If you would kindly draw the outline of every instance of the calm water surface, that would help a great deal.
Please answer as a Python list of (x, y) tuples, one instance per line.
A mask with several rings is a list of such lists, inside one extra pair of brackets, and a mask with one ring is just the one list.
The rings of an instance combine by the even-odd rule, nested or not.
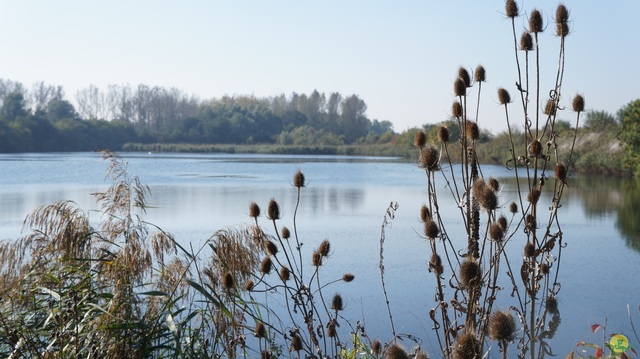
[[(428, 247), (421, 235), (422, 226), (418, 219), (419, 208), (426, 201), (424, 172), (412, 164), (395, 159), (372, 157), (322, 156), (208, 155), (138, 154), (124, 154), (129, 170), (152, 188), (146, 220), (174, 234), (180, 242), (198, 247), (219, 228), (249, 222), (248, 209), (249, 203), (255, 200), (264, 210), (272, 197), (281, 204), (282, 224), (290, 227), (297, 193), (291, 185), (293, 174), (300, 168), (307, 178), (307, 187), (303, 190), (298, 219), (298, 230), (306, 250), (310, 251), (325, 239), (331, 240), (333, 253), (320, 275), (327, 280), (338, 278), (345, 272), (353, 272), (357, 279), (350, 284), (340, 283), (326, 291), (330, 296), (334, 290), (342, 294), (347, 307), (345, 317), (355, 320), (363, 319), (371, 336), (388, 340), (390, 329), (380, 283), (378, 264), (380, 229), (384, 213), (392, 200), (400, 205), (391, 228), (387, 229), (385, 248), (386, 279), (397, 332), (416, 335), (428, 349), (437, 347), (427, 312), (434, 306), (434, 275), (427, 271)], [(620, 332), (633, 337), (627, 313), (627, 304), (631, 305), (636, 326), (640, 326), (640, 283), (640, 189), (631, 181), (601, 178), (574, 177), (570, 179), (559, 214), (566, 244), (560, 268), (561, 291), (559, 297), (562, 323), (552, 343), (553, 351), (562, 356), (571, 351), (579, 340), (602, 340), (590, 333), (590, 324), (607, 322), (609, 333)], [(95, 153), (74, 154), (36, 154), (0, 155), (0, 239), (19, 238), (25, 216), (38, 207), (58, 200), (73, 199), (83, 210), (97, 209), (91, 193), (104, 190), (109, 184), (103, 180), (107, 164)], [(511, 172), (499, 167), (484, 166), (484, 175), (498, 177), (504, 185), (500, 198), (506, 204), (516, 198)], [(450, 235), (456, 237), (455, 228), (459, 215), (443, 190), (439, 195)], [(519, 258), (524, 243), (509, 243), (512, 258)]]

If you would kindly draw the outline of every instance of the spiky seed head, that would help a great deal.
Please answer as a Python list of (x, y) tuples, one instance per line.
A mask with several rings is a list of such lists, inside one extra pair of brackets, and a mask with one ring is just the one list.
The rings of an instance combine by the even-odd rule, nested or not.
[(443, 126), (440, 126), (438, 130), (438, 140), (443, 143), (447, 143), (449, 141), (450, 137), (450, 135), (447, 127)]
[(414, 138), (414, 146), (420, 148), (424, 147), (426, 143), (426, 136), (424, 132), (422, 131), (418, 131), (420, 132), (417, 132)]
[(289, 349), (290, 353), (292, 351), (299, 352), (301, 349), (302, 351), (302, 340), (299, 334), (294, 334), (291, 339), (290, 347)]
[(527, 197), (528, 202), (529, 202), (532, 204), (537, 204), (541, 194), (540, 190), (533, 188), (529, 193)]
[(489, 232), (491, 240), (496, 241), (500, 241), (502, 238), (504, 233), (502, 227), (497, 223), (492, 223), (490, 227)]
[(336, 336), (337, 334), (336, 329), (336, 325), (334, 321), (329, 321), (327, 324), (327, 336), (331, 338), (337, 337)]
[(546, 103), (545, 108), (543, 112), (547, 115), (552, 116), (556, 115), (557, 106), (555, 102), (556, 101), (549, 99)]
[(256, 325), (254, 332), (254, 336), (260, 338), (265, 338), (266, 336), (266, 328), (263, 322), (257, 322)]
[(539, 157), (542, 153), (542, 145), (539, 141), (534, 139), (529, 145), (528, 147), (529, 155), (532, 157)]
[(273, 265), (271, 258), (267, 256), (262, 261), (260, 265), (260, 271), (263, 275), (267, 275), (270, 274), (272, 269)]
[(477, 82), (485, 82), (486, 80), (486, 73), (485, 69), (482, 65), (478, 65), (475, 70), (474, 75), (474, 80)]
[(304, 187), (305, 185), (305, 177), (301, 170), (298, 170), (295, 174), (294, 176), (293, 185), (298, 188)]
[(246, 291), (252, 291), (255, 285), (253, 281), (250, 279), (245, 283), (245, 287), (244, 287)]
[(421, 350), (420, 350), (415, 354), (414, 359), (429, 359), (429, 358), (428, 354)]
[(426, 169), (430, 171), (436, 170), (438, 168), (439, 158), (439, 153), (437, 149), (433, 146), (426, 146), (422, 148), (420, 159), (420, 167)]
[(340, 311), (344, 309), (343, 304), (343, 300), (340, 294), (338, 293), (336, 293), (333, 297), (331, 305), (331, 309), (338, 311)]
[(408, 359), (409, 357), (405, 350), (397, 344), (391, 344), (387, 350), (387, 358), (390, 359)]
[(461, 103), (458, 101), (454, 101), (452, 105), (452, 117), (457, 118), (459, 118), (463, 116), (463, 111)]
[(535, 9), (530, 13), (529, 18), (529, 31), (533, 33), (539, 33), (543, 31), (543, 21), (542, 16), (539, 10)]
[(531, 214), (527, 214), (525, 217), (525, 227), (531, 230), (537, 228), (537, 221), (535, 216)]
[(482, 195), (478, 198), (480, 204), (484, 209), (488, 211), (492, 211), (496, 209), (498, 204), (498, 200), (496, 194), (487, 187), (482, 191)]
[(520, 42), (520, 49), (524, 51), (532, 51), (533, 49), (533, 39), (530, 33), (528, 32), (524, 32), (521, 37)]
[(578, 94), (578, 95), (575, 96), (572, 102), (572, 107), (575, 112), (580, 112), (584, 111), (585, 105), (584, 97), (583, 96)]
[(549, 274), (550, 270), (550, 268), (548, 264), (546, 263), (542, 263), (540, 266), (540, 274), (541, 272), (544, 276), (545, 275)]
[(342, 280), (345, 282), (349, 282), (353, 281), (355, 277), (354, 274), (350, 273), (345, 273), (344, 275), (343, 273)]
[(498, 341), (504, 341), (508, 342), (512, 341), (515, 337), (516, 329), (516, 325), (515, 320), (512, 314), (508, 312), (504, 311), (497, 311), (491, 316), (490, 321), (490, 334), (492, 339)]
[(524, 248), (524, 253), (525, 257), (530, 258), (535, 256), (535, 245), (532, 243), (528, 241)]
[(466, 68), (465, 68), (461, 66), (458, 71), (458, 74), (459, 78), (463, 80), (465, 84), (466, 87), (471, 87), (471, 82), (470, 75)]
[(568, 20), (569, 16), (569, 12), (565, 5), (563, 4), (559, 4), (556, 10), (555, 19), (557, 23), (566, 23)]
[(441, 258), (437, 253), (433, 253), (430, 259), (429, 264), (429, 271), (433, 270), (437, 276), (441, 276), (443, 273), (443, 267)]
[(432, 218), (429, 208), (425, 205), (422, 205), (420, 212), (420, 220), (424, 223), (425, 223)]
[(467, 121), (466, 124), (465, 131), (468, 138), (472, 140), (476, 140), (479, 139), (479, 129), (478, 124), (472, 121)]
[(266, 350), (262, 350), (261, 355), (261, 359), (271, 359), (271, 357), (272, 357), (270, 352)]
[(260, 209), (256, 202), (251, 202), (250, 206), (249, 207), (249, 213), (250, 217), (256, 218), (260, 216)]
[(269, 219), (274, 221), (280, 219), (280, 209), (278, 203), (274, 200), (276, 199), (271, 199), (268, 206), (267, 217)]
[(511, 202), (509, 209), (512, 214), (516, 214), (518, 211), (518, 206), (515, 202)]
[(546, 307), (547, 311), (553, 314), (557, 314), (558, 312), (558, 303), (556, 297), (552, 296), (548, 296), (546, 300)]
[(230, 272), (226, 272), (223, 277), (223, 282), (222, 280), (223, 288), (226, 290), (231, 290), (235, 288), (235, 281), (232, 273)]
[(505, 12), (506, 16), (513, 19), (514, 18), (518, 16), (519, 11), (518, 6), (515, 0), (507, 0), (505, 4)]
[(437, 237), (439, 233), (439, 229), (436, 223), (432, 220), (427, 220), (427, 222), (425, 222), (424, 229), (425, 234), (429, 239), (433, 240)]
[(466, 95), (466, 89), (467, 87), (465, 81), (461, 78), (459, 77), (455, 80), (454, 85), (454, 95), (458, 97), (461, 97)]
[(282, 237), (285, 239), (289, 239), (291, 235), (290, 230), (286, 227), (282, 227), (281, 232)]
[(509, 93), (506, 89), (502, 88), (499, 88), (498, 91), (498, 98), (499, 102), (501, 105), (505, 105), (511, 102), (510, 94)]
[(330, 243), (328, 239), (326, 239), (322, 241), (317, 250), (317, 252), (321, 254), (324, 257), (328, 257), (328, 256), (330, 253)]
[(459, 272), (460, 276), (460, 283), (462, 288), (466, 289), (480, 285), (481, 277), (481, 270), (478, 263), (475, 261), (467, 259), (461, 264)]
[(566, 166), (563, 163), (559, 162), (561, 163), (557, 163), (555, 167), (555, 178), (560, 181), (564, 181), (566, 180), (567, 172)]
[(488, 185), (491, 190), (495, 192), (499, 191), (500, 185), (499, 181), (496, 178), (492, 177), (489, 180)]
[(474, 333), (470, 332), (466, 332), (459, 336), (455, 344), (453, 354), (453, 358), (458, 359), (474, 359), (481, 358), (481, 345), (480, 341)]
[(503, 233), (507, 231), (508, 223), (507, 218), (501, 215), (498, 219), (497, 223), (501, 228), (502, 229)]
[(318, 267), (322, 265), (322, 254), (316, 251), (312, 254), (312, 265), (316, 267)]
[(569, 35), (570, 31), (570, 29), (568, 23), (557, 23), (556, 26), (556, 32), (557, 36), (561, 37), (565, 37)]
[(381, 343), (377, 338), (372, 344), (372, 351), (375, 357), (376, 355), (376, 357), (380, 354), (381, 348), (382, 347)]
[(278, 251), (278, 247), (277, 246), (273, 241), (269, 240), (268, 240), (266, 241), (265, 242), (265, 252), (270, 256), (274, 256), (276, 255)]
[(290, 278), (291, 273), (288, 267), (281, 267), (279, 273), (281, 280), (286, 281), (288, 281)]

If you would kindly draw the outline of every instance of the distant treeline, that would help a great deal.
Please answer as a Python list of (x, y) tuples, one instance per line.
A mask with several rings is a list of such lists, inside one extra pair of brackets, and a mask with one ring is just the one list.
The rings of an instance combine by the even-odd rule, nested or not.
[(63, 88), (39, 83), (28, 89), (20, 83), (0, 79), (0, 152), (50, 151), (81, 151), (107, 148), (119, 151), (125, 143), (159, 144), (176, 143), (203, 144), (234, 144), (238, 145), (265, 144), (304, 146), (336, 146), (363, 143), (369, 144), (390, 142), (394, 135), (392, 122), (371, 120), (366, 116), (367, 104), (356, 95), (344, 96), (336, 92), (327, 95), (314, 90), (310, 95), (296, 93), (267, 98), (258, 98), (254, 96), (226, 96), (218, 99), (202, 100), (174, 88), (170, 89), (140, 85), (134, 88), (127, 85), (111, 85), (106, 91), (93, 86), (77, 92), (74, 104), (66, 99)]

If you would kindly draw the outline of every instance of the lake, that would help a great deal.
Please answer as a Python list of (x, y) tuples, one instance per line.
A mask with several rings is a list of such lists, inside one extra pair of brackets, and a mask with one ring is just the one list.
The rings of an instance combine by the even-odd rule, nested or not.
[[(201, 246), (215, 231), (228, 226), (250, 223), (249, 205), (253, 200), (265, 211), (271, 197), (280, 203), (283, 225), (291, 227), (297, 192), (292, 185), (294, 172), (303, 170), (308, 184), (303, 190), (298, 215), (298, 231), (305, 249), (310, 251), (326, 238), (330, 240), (333, 253), (323, 268), (322, 278), (328, 280), (341, 277), (342, 273), (351, 272), (357, 277), (353, 283), (338, 283), (327, 290), (329, 296), (335, 291), (342, 293), (346, 306), (345, 316), (353, 321), (363, 320), (371, 337), (389, 340), (390, 327), (379, 277), (380, 233), (383, 217), (390, 202), (395, 201), (399, 206), (391, 227), (386, 230), (385, 254), (386, 282), (397, 332), (415, 335), (435, 358), (437, 346), (428, 313), (434, 305), (434, 277), (426, 270), (430, 253), (419, 218), (420, 207), (426, 202), (426, 178), (423, 170), (403, 160), (381, 157), (123, 153), (123, 157), (128, 163), (129, 172), (151, 187), (146, 220), (174, 234), (180, 243)], [(571, 176), (568, 181), (559, 215), (567, 247), (563, 250), (560, 271), (561, 290), (558, 297), (562, 323), (551, 344), (555, 353), (563, 357), (581, 340), (601, 342), (602, 334), (593, 335), (590, 331), (591, 324), (607, 322), (607, 333), (622, 332), (637, 346), (626, 310), (630, 304), (635, 325), (640, 327), (640, 283), (640, 188), (631, 180), (586, 176)], [(67, 199), (75, 201), (83, 210), (97, 209), (91, 193), (104, 190), (109, 184), (103, 180), (107, 166), (98, 153), (55, 153), (51, 154), (0, 154), (0, 239), (14, 239), (20, 236), (22, 223), (26, 215), (40, 206)], [(485, 177), (494, 176), (503, 183), (499, 204), (507, 206), (516, 196), (511, 172), (499, 166), (482, 166)], [(440, 200), (446, 219), (454, 223), (460, 216), (440, 180)], [(524, 244), (514, 241), (508, 244), (508, 254), (519, 260)], [(449, 234), (465, 241), (463, 231), (448, 225)], [(267, 228), (269, 223), (262, 217), (261, 224)]]

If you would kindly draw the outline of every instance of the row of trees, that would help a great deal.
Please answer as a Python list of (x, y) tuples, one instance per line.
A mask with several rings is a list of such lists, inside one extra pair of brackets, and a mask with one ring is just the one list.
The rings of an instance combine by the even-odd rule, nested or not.
[[(334, 145), (351, 144), (394, 131), (390, 121), (371, 121), (366, 115), (367, 105), (358, 95), (343, 96), (336, 92), (327, 95), (314, 90), (310, 95), (296, 93), (268, 98), (258, 98), (254, 96), (225, 96), (218, 99), (203, 100), (174, 88), (150, 87), (142, 84), (134, 88), (128, 85), (111, 85), (104, 91), (93, 85), (77, 92), (74, 104), (66, 99), (62, 87), (37, 83), (30, 89), (17, 82), (0, 79), (0, 138), (3, 143), (1, 151), (89, 150), (106, 146), (118, 150), (125, 142), (160, 143), (260, 144), (299, 144), (303, 141)], [(115, 133), (121, 134), (119, 140), (110, 137)], [(69, 139), (69, 133), (79, 137), (74, 140)], [(32, 139), (25, 141), (25, 136)]]

